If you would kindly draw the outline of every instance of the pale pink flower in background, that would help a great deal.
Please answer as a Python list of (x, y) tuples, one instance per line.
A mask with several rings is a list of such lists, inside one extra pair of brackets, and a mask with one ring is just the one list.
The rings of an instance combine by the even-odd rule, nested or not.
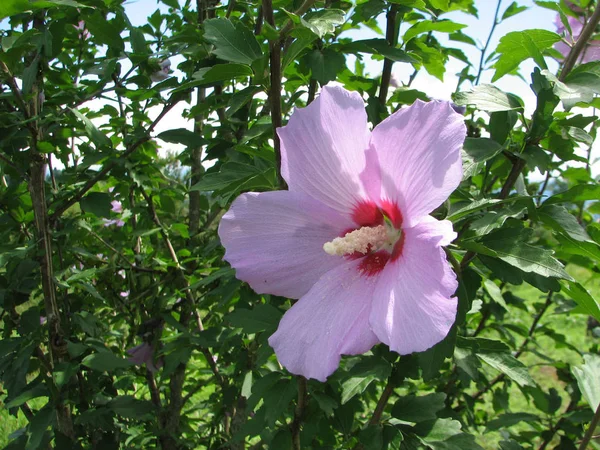
[(162, 81), (168, 78), (170, 72), (171, 62), (169, 59), (165, 59), (159, 63), (161, 69), (151, 74), (150, 77), (153, 82), (157, 82)]
[(122, 213), (123, 211), (122, 205), (120, 201), (116, 200), (111, 201), (112, 208), (111, 206), (111, 211), (117, 213)]
[[(557, 15), (555, 21), (556, 29), (557, 33), (563, 35), (569, 44), (562, 41), (555, 44), (554, 48), (557, 50), (566, 58), (570, 51), (572, 46), (576, 43), (584, 27), (584, 18), (582, 17), (577, 18), (568, 16), (568, 23), (571, 28), (572, 34), (565, 27), (559, 15)], [(581, 54), (578, 61), (581, 63), (585, 63), (593, 61), (600, 60), (600, 40), (590, 40)], [(575, 11), (577, 9), (571, 8)]]
[(91, 35), (89, 31), (87, 30), (85, 25), (85, 21), (82, 20), (78, 22), (78, 25), (74, 25), (74, 28), (78, 30), (79, 32), (80, 38), (84, 39), (89, 39)]
[(151, 372), (155, 372), (163, 366), (162, 362), (160, 359), (155, 362), (154, 359), (154, 351), (152, 346), (148, 343), (144, 343), (135, 347), (125, 350), (130, 356), (128, 359), (130, 362), (136, 365), (145, 365)]
[(400, 354), (424, 351), (443, 339), (455, 320), (457, 301), (454, 295), (457, 285), (456, 276), (449, 266), (442, 246), (447, 245), (456, 237), (451, 222), (434, 220), (429, 214), (444, 202), (460, 182), (462, 175), (460, 151), (466, 134), (463, 118), (453, 110), (448, 102), (415, 102), (412, 106), (399, 110), (369, 132), (363, 100), (359, 94), (339, 87), (325, 86), (317, 100), (293, 113), (287, 126), (279, 129), (282, 157), (281, 172), (289, 187), (288, 191), (241, 194), (220, 222), (219, 235), (226, 250), (225, 258), (235, 269), (238, 278), (249, 283), (255, 291), (299, 299), (284, 315), (276, 332), (268, 339), (279, 360), (290, 372), (323, 381), (337, 368), (341, 355), (362, 354), (381, 341)]
[(103, 225), (104, 227), (108, 227), (114, 225), (118, 227), (122, 227), (126, 224), (125, 223), (123, 220), (119, 219), (109, 219), (103, 218), (102, 221), (103, 221)]

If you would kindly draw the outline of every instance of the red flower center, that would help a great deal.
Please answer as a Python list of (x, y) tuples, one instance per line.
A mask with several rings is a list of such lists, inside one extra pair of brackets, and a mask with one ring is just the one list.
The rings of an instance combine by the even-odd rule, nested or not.
[(376, 227), (381, 225), (385, 225), (399, 231), (399, 237), (392, 245), (391, 252), (386, 249), (376, 249), (366, 254), (356, 252), (347, 256), (351, 258), (362, 258), (361, 262), (359, 266), (359, 271), (366, 276), (372, 276), (381, 272), (388, 262), (397, 260), (401, 255), (404, 244), (405, 235), (401, 231), (402, 219), (402, 215), (396, 203), (388, 200), (383, 200), (379, 206), (373, 202), (369, 201), (362, 201), (356, 205), (352, 215), (353, 220), (361, 227)]

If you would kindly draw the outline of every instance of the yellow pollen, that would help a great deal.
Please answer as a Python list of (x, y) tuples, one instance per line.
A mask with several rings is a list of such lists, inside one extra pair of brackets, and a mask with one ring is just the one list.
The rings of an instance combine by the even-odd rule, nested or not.
[(375, 227), (363, 227), (348, 233), (343, 237), (338, 237), (331, 241), (324, 244), (323, 249), (327, 254), (332, 255), (341, 256), (358, 252), (365, 254), (370, 250), (375, 250), (387, 243), (389, 240), (385, 225), (380, 225)]

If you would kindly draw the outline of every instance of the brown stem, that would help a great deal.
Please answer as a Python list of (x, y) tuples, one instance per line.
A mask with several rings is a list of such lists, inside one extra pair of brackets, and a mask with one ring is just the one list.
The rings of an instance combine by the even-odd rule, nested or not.
[(595, 31), (597, 26), (600, 21), (600, 3), (595, 8), (594, 12), (587, 23), (583, 28), (576, 42), (565, 59), (563, 65), (559, 78), (560, 81), (564, 81), (567, 76), (573, 68), (580, 55), (588, 43), (589, 39)]
[(307, 399), (307, 379), (301, 376), (297, 376), (298, 384), (298, 399), (294, 414), (294, 418), (291, 426), (293, 450), (301, 450), (300, 432), (301, 428), (301, 424), (304, 416)]
[(307, 105), (311, 103), (312, 103), (315, 97), (317, 86), (317, 82), (316, 80), (311, 78), (309, 85), (308, 92)]
[[(269, 42), (270, 56), (270, 80), (269, 99), (271, 107), (271, 113), (273, 134), (275, 158), (277, 174), (280, 188), (284, 190), (287, 186), (285, 181), (281, 175), (281, 144), (276, 130), (282, 126), (281, 91), (281, 42), (278, 38)], [(263, 12), (266, 22), (274, 28), (275, 25), (272, 0), (262, 0)]]
[(600, 421), (600, 403), (596, 410), (592, 420), (577, 450), (585, 450), (590, 442), (597, 426), (599, 425)]
[(387, 383), (377, 404), (372, 417), (369, 422), (369, 424), (374, 425), (378, 424), (380, 421), (384, 410), (393, 392), (394, 388), (394, 384), (390, 378)]
[[(387, 13), (386, 32), (386, 39), (391, 48), (397, 45), (399, 23), (397, 23), (398, 4), (391, 4)], [(385, 58), (383, 68), (379, 93), (379, 100), (382, 105), (386, 104), (390, 81), (391, 81), (391, 74), (394, 61), (388, 58)]]

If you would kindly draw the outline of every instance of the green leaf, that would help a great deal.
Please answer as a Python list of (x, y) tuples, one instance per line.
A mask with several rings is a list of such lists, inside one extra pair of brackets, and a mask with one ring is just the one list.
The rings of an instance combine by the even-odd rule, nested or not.
[(570, 203), (580, 202), (588, 200), (597, 200), (600, 196), (600, 184), (579, 184), (568, 190), (550, 197), (544, 202), (544, 205), (548, 205), (565, 202), (572, 202)]
[(455, 103), (459, 105), (472, 105), (481, 110), (492, 112), (504, 111), (522, 109), (522, 104), (516, 96), (504, 92), (492, 85), (488, 84), (482, 84), (467, 91), (458, 92), (455, 96)]
[(500, 56), (494, 65), (496, 71), (491, 81), (495, 81), (510, 72), (519, 67), (522, 62), (532, 57), (542, 69), (547, 69), (541, 52), (546, 49), (552, 47), (555, 43), (560, 41), (561, 37), (556, 33), (541, 29), (531, 29), (529, 30), (511, 32), (502, 37), (496, 51)]
[(374, 375), (366, 375), (368, 376), (352, 377), (346, 380), (342, 383), (342, 387), (341, 404), (344, 405), (354, 397), (363, 393), (370, 384), (378, 378)]
[(134, 54), (143, 55), (147, 54), (148, 50), (147, 45), (143, 31), (140, 28), (134, 27), (130, 31), (129, 39)]
[(569, 88), (582, 89), (585, 91), (591, 91), (597, 94), (600, 94), (600, 61), (595, 61), (584, 64), (579, 64), (568, 74), (564, 81), (564, 82)]
[(454, 22), (450, 20), (441, 20), (437, 21), (425, 20), (421, 20), (407, 30), (402, 38), (405, 44), (417, 35), (433, 31), (448, 33), (456, 32), (466, 27), (466, 25)]
[(310, 25), (309, 29), (315, 33), (320, 38), (324, 37), (326, 34), (335, 33), (335, 27), (344, 23), (345, 19), (345, 13), (343, 10), (331, 8), (326, 8), (316, 11), (307, 13), (302, 19)]
[(0, 3), (0, 20), (12, 16), (29, 11), (45, 8), (49, 8), (57, 6), (67, 6), (79, 8), (90, 8), (90, 7), (72, 0), (43, 0), (31, 2), (27, 0), (2, 0)]
[(212, 84), (224, 81), (228, 81), (233, 79), (252, 76), (255, 72), (247, 65), (230, 63), (232, 64), (217, 64), (211, 67), (198, 69), (193, 75), (193, 84), (196, 85)]
[(594, 317), (596, 320), (600, 321), (600, 305), (596, 299), (579, 283), (575, 281), (562, 282), (562, 292), (563, 292), (577, 303), (579, 311), (575, 310), (571, 312), (577, 312)]
[(135, 419), (152, 418), (155, 408), (151, 402), (147, 400), (139, 400), (132, 396), (127, 395), (123, 395), (114, 398), (106, 404), (106, 407), (110, 409), (117, 414), (123, 417), (128, 418)]
[(429, 420), (436, 419), (436, 413), (445, 408), (445, 403), (446, 395), (442, 393), (434, 393), (422, 396), (408, 395), (400, 397), (393, 406), (391, 413), (394, 418), (401, 420), (416, 423)]
[(501, 229), (483, 237), (482, 244), (493, 253), (488, 256), (495, 256), (525, 272), (538, 274), (547, 277), (553, 277), (571, 280), (570, 275), (564, 269), (563, 265), (552, 256), (553, 252), (548, 249), (531, 245), (524, 240), (526, 236), (520, 235), (511, 229)]
[(96, 41), (101, 44), (104, 44), (118, 52), (123, 52), (125, 48), (125, 44), (121, 36), (122, 29), (115, 24), (115, 22), (107, 20), (100, 12), (96, 11), (93, 15), (88, 16), (85, 21), (86, 28), (93, 36)]
[(226, 316), (225, 320), (235, 327), (242, 328), (245, 333), (251, 334), (266, 331), (275, 331), (283, 314), (280, 310), (269, 304), (261, 304), (250, 310), (243, 308), (238, 308)]
[(588, 242), (593, 242), (574, 216), (568, 212), (565, 207), (551, 204), (550, 205), (544, 204), (538, 211), (538, 216), (543, 222), (556, 231), (566, 234), (577, 241)]
[(226, 117), (230, 118), (238, 111), (247, 104), (251, 102), (254, 96), (259, 92), (260, 92), (260, 88), (256, 86), (251, 86), (233, 94), (228, 103), (228, 108), (226, 111)]
[(512, 355), (508, 346), (502, 342), (494, 340), (481, 338), (469, 338), (459, 337), (456, 346), (465, 349), (469, 349), (481, 360), (504, 374), (521, 386), (535, 386), (535, 383), (528, 371), (526, 366)]
[[(299, 54), (313, 42), (317, 39), (317, 36), (313, 33), (303, 29), (299, 29), (296, 33), (296, 38), (285, 50), (282, 60), (282, 69), (285, 69), (291, 62), (295, 61)], [(300, 33), (301, 30), (304, 33)]]
[(335, 409), (339, 406), (337, 401), (331, 397), (325, 394), (316, 391), (311, 393), (312, 397), (316, 400), (321, 410), (323, 410), (327, 416), (332, 416)]
[(55, 410), (52, 404), (48, 404), (37, 412), (28, 425), (28, 432), (29, 436), (24, 450), (36, 450), (40, 448), (46, 431), (54, 421), (56, 416)]
[(438, 442), (442, 442), (455, 435), (461, 434), (461, 429), (462, 427), (460, 422), (449, 418), (444, 418), (421, 423), (414, 427), (415, 432), (419, 435), (426, 444), (432, 444)]
[(482, 167), (482, 163), (494, 157), (502, 151), (502, 146), (492, 139), (484, 138), (466, 138), (463, 147), (462, 160), (463, 158), (463, 180), (468, 178), (478, 173)]
[(487, 212), (480, 218), (472, 222), (469, 226), (470, 229), (474, 231), (476, 236), (481, 236), (489, 234), (490, 232), (503, 226), (505, 222), (508, 218), (521, 218), (527, 210), (527, 208), (521, 204), (515, 203), (504, 208)]
[(266, 420), (271, 427), (276, 421), (288, 408), (292, 399), (297, 396), (297, 389), (296, 378), (290, 379), (281, 379), (278, 381), (265, 392), (263, 397), (264, 403), (262, 408), (266, 408)]
[(121, 358), (109, 351), (101, 351), (87, 356), (83, 359), (81, 364), (93, 370), (104, 372), (104, 371), (111, 372), (117, 369), (122, 369), (131, 367), (133, 365), (129, 360)]
[(505, 429), (509, 427), (517, 424), (521, 422), (527, 422), (531, 424), (539, 421), (541, 419), (537, 415), (529, 413), (520, 412), (518, 413), (508, 413), (502, 414), (496, 418), (487, 423), (486, 428), (489, 430), (496, 430)]
[(213, 53), (222, 59), (235, 63), (250, 65), (255, 61), (263, 56), (260, 46), (254, 35), (243, 23), (238, 21), (235, 26), (230, 20), (222, 18), (217, 18), (204, 21), (204, 38), (215, 46)]
[(573, 367), (572, 372), (576, 379), (580, 390), (593, 411), (596, 411), (600, 403), (600, 356), (593, 354), (586, 354), (584, 357), (584, 365), (580, 367)]
[(383, 39), (368, 39), (364, 40), (353, 41), (343, 46), (343, 50), (350, 52), (355, 52), (373, 54), (378, 54), (396, 62), (415, 63), (419, 61), (408, 54), (408, 53), (398, 48), (390, 46), (387, 40)]
[(322, 86), (336, 79), (338, 74), (345, 66), (345, 59), (344, 55), (328, 48), (323, 49), (316, 49), (312, 51), (305, 56), (306, 65), (311, 70), (312, 78), (318, 81)]
[(78, 119), (84, 123), (85, 132), (95, 145), (97, 149), (106, 148), (112, 148), (112, 143), (110, 139), (103, 133), (84, 115), (78, 111), (74, 109), (69, 109)]
[(0, 3), (0, 19), (19, 14), (32, 9), (31, 3), (27, 0), (5, 0)]
[(502, 202), (501, 200), (495, 199), (483, 198), (485, 199), (480, 199), (469, 202), (461, 202), (457, 204), (453, 204), (449, 213), (447, 219), (452, 221), (456, 221), (461, 218), (468, 215), (473, 212), (481, 210)]
[(255, 166), (234, 162), (230, 162), (223, 165), (218, 173), (210, 172), (203, 175), (201, 180), (190, 188), (190, 191), (214, 191), (226, 189), (231, 186), (238, 187), (244, 182), (251, 178), (261, 175), (263, 172)]
[(204, 143), (204, 139), (202, 139), (201, 135), (189, 130), (182, 128), (178, 128), (165, 131), (157, 135), (156, 137), (166, 142), (173, 143), (181, 144), (191, 148), (198, 148)]
[(110, 217), (112, 208), (111, 201), (112, 197), (107, 193), (91, 192), (81, 199), (79, 203), (82, 210), (87, 213), (92, 213), (98, 217), (102, 217), (106, 218)]
[(503, 21), (508, 18), (518, 14), (528, 9), (528, 7), (526, 6), (520, 5), (515, 1), (513, 1), (507, 8), (503, 14), (501, 20), (502, 21)]
[(2, 406), (7, 409), (11, 409), (20, 406), (29, 400), (41, 397), (45, 397), (49, 396), (49, 391), (45, 384), (39, 383), (32, 387), (22, 392), (17, 396)]

